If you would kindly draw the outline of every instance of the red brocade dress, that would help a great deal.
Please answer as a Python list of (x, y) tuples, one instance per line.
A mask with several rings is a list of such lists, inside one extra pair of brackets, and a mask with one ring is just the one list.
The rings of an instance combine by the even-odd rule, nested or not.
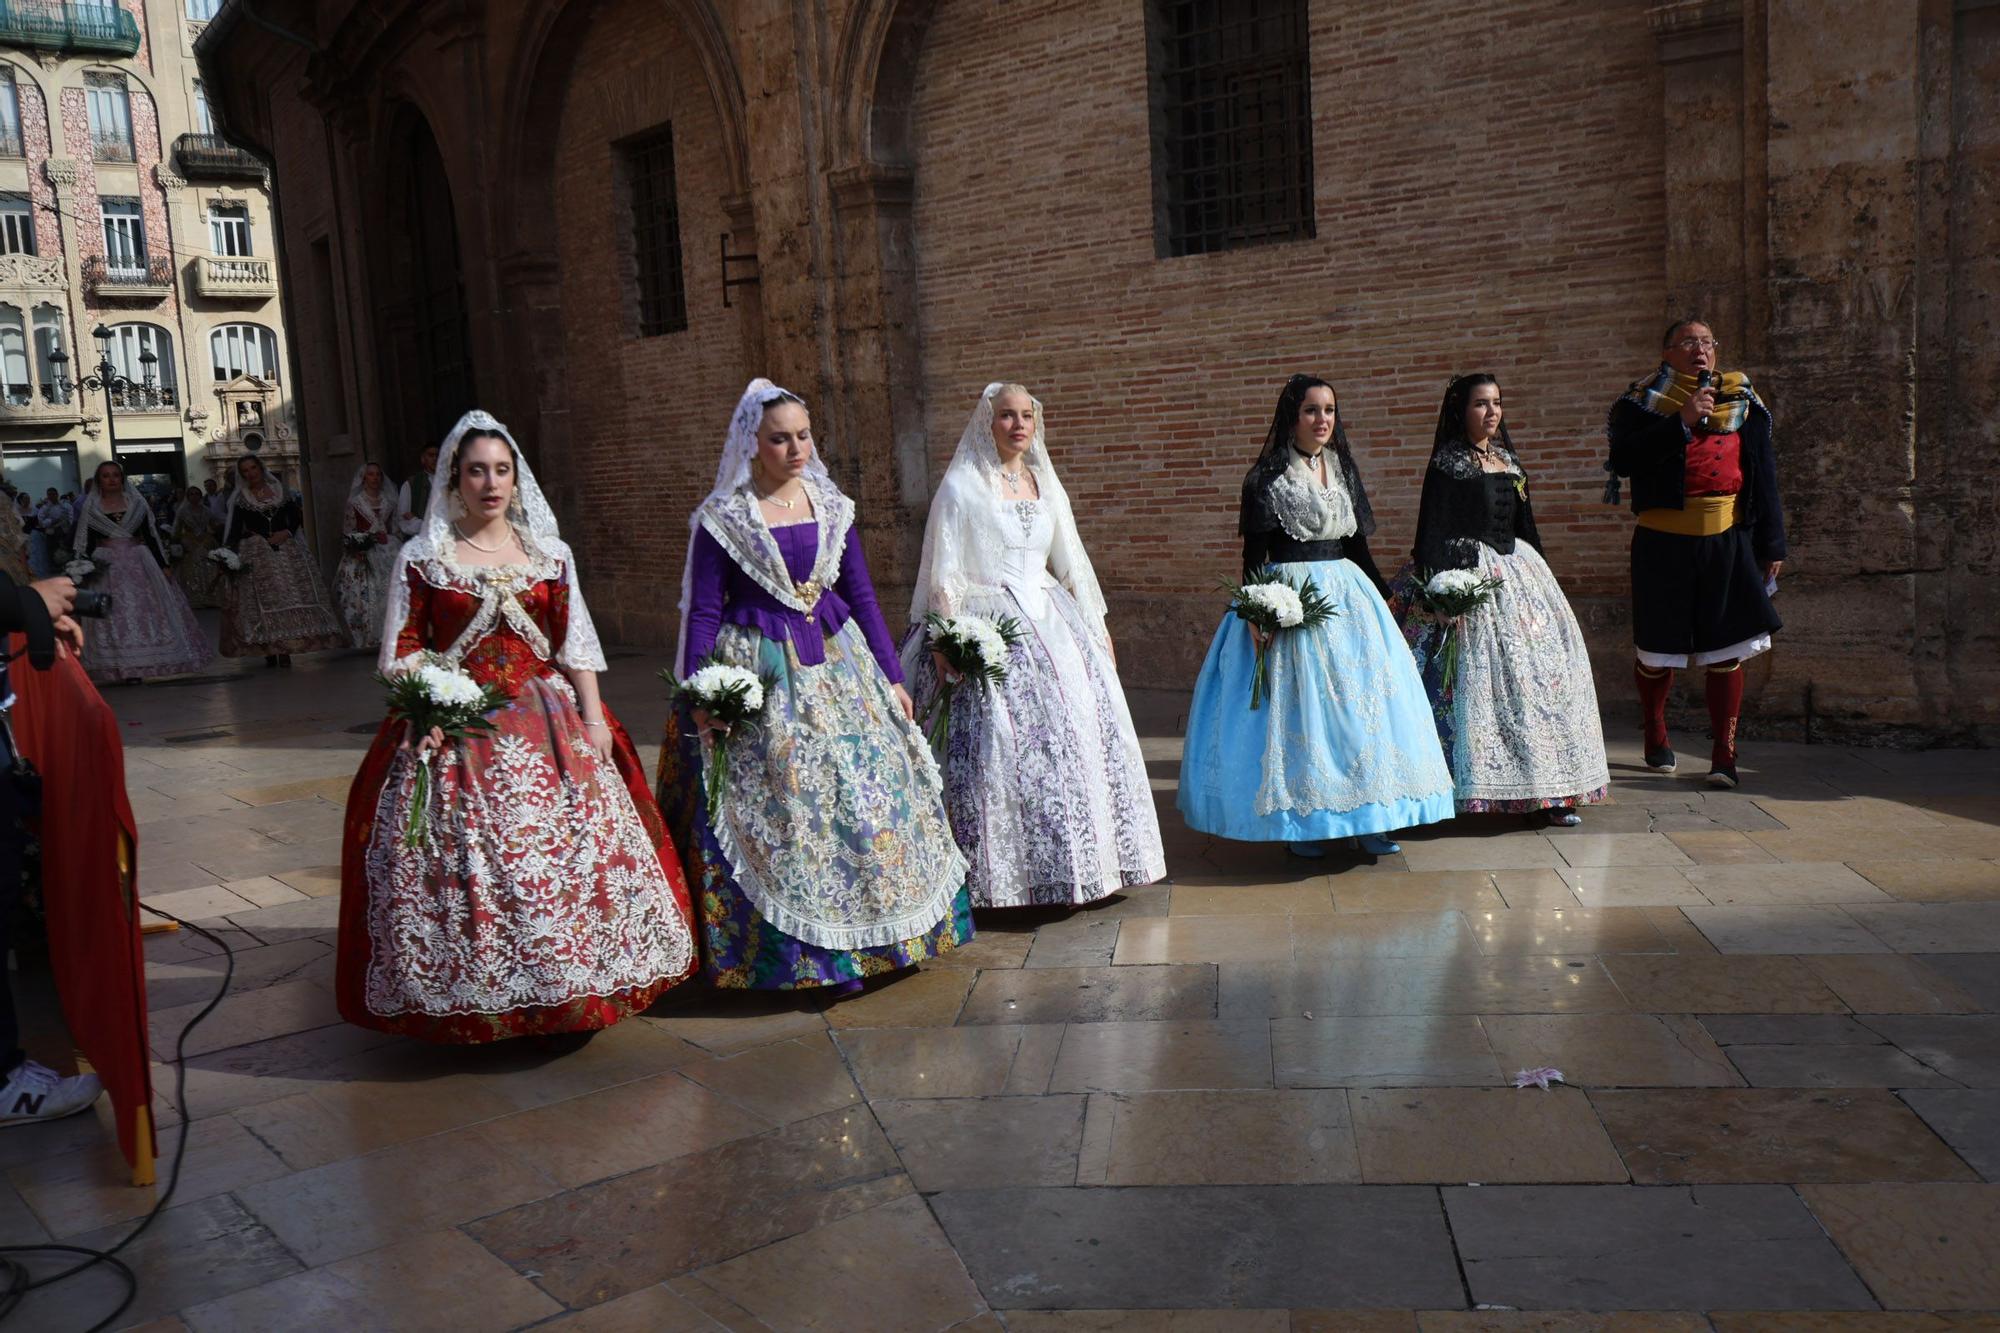
[(643, 1009), (698, 967), (685, 877), (630, 737), (606, 708), (615, 748), (607, 766), (590, 743), (570, 684), (554, 664), (567, 630), (570, 587), (560, 561), (527, 566), (452, 569), (438, 588), (415, 566), (404, 567), (410, 610), (397, 639), (396, 655), (456, 652), (463, 671), (514, 696), (491, 716), (492, 732), (448, 741), (433, 757), (428, 833), (416, 849), (403, 846), (417, 762), (397, 721), (384, 722), (350, 789), (344, 830), (337, 994), (342, 1015), (354, 1024), (438, 1042), (465, 1043), (603, 1028)]

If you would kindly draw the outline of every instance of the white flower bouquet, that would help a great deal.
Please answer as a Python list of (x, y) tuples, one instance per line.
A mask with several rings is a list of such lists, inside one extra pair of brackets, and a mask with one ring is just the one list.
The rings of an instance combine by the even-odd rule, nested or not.
[[(508, 703), (512, 696), (490, 685), (483, 685), (441, 655), (426, 652), (413, 665), (389, 675), (378, 674), (376, 679), (388, 692), (388, 715), (406, 721), (413, 748), (434, 728), (451, 740), (494, 730), (489, 714)], [(431, 753), (420, 754), (410, 813), (403, 834), (404, 847), (419, 847), (427, 830)]]
[(716, 661), (713, 657), (703, 660), (687, 678), (676, 682), (669, 672), (661, 671), (661, 678), (670, 685), (670, 698), (686, 701), (692, 709), (701, 710), (722, 727), (711, 739), (712, 750), (705, 782), (711, 822), (716, 818), (724, 792), (728, 763), (727, 735), (739, 725), (756, 721), (765, 708), (771, 680), (748, 669)]
[(90, 577), (97, 572), (98, 566), (93, 560), (87, 557), (80, 557), (65, 563), (64, 572), (79, 588)]
[(1259, 709), (1268, 690), (1268, 651), (1278, 632), (1317, 627), (1338, 614), (1330, 601), (1309, 578), (1294, 582), (1281, 575), (1269, 574), (1225, 586), (1231, 597), (1230, 609), (1256, 631), (1250, 708)]
[(1429, 575), (1420, 584), (1418, 598), (1422, 608), (1441, 628), (1441, 679), (1444, 690), (1449, 691), (1455, 682), (1459, 658), (1459, 622), (1467, 614), (1490, 601), (1503, 580), (1487, 576), (1474, 569), (1449, 569)]
[(368, 532), (346, 532), (343, 537), (344, 549), (347, 554), (356, 555), (366, 554), (370, 548), (377, 544), (375, 534)]
[(243, 562), (237, 552), (227, 547), (218, 547), (208, 553), (207, 558), (232, 574), (241, 572)]
[(958, 686), (969, 679), (987, 687), (1004, 680), (1011, 648), (1023, 638), (1022, 626), (1011, 617), (990, 618), (976, 615), (944, 616), (933, 612), (925, 617), (925, 626), (929, 649), (940, 656), (947, 668), (930, 717), (926, 719), (927, 734), (934, 751), (941, 755), (948, 740), (951, 704)]

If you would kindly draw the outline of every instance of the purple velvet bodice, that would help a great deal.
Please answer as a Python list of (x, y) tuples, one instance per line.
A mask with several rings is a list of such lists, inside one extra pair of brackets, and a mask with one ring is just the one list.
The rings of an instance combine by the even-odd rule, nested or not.
[[(836, 583), (825, 590), (812, 614), (786, 607), (739, 568), (710, 533), (699, 528), (694, 537), (685, 660), (680, 665), (684, 676), (712, 651), (720, 626), (727, 623), (756, 629), (768, 639), (791, 641), (801, 665), (818, 665), (825, 661), (825, 640), (852, 619), (858, 622), (874, 659), (891, 682), (902, 683), (903, 671), (874, 592), (856, 529), (849, 528)], [(796, 585), (810, 579), (818, 554), (818, 524), (809, 522), (772, 529), (789, 574)]]

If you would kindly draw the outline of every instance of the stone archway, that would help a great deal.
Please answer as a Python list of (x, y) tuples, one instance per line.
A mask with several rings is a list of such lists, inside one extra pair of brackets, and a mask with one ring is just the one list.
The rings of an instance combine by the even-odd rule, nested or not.
[(387, 108), (376, 158), (384, 191), (378, 205), (383, 228), (376, 253), (376, 348), (391, 462), (408, 471), (424, 445), (441, 439), (461, 414), (474, 405), (476, 378), (469, 328), (464, 262), (455, 204), (443, 158), (427, 118), (413, 105), (403, 101)]
[[(590, 579), (593, 612), (611, 636), (630, 642), (669, 642), (676, 612), (660, 589), (676, 581), (686, 538), (680, 519), (707, 490), (720, 423), (758, 360), (763, 316), (755, 287), (722, 288), (718, 280), (718, 241), (751, 230), (741, 84), (711, 0), (572, 0), (539, 16), (522, 34), (495, 105), (508, 109), (497, 142), (495, 223), (500, 322), (513, 377), (510, 408)], [(666, 273), (678, 279), (679, 318), (660, 322), (640, 313), (643, 266), (655, 282)], [(670, 211), (679, 260), (663, 264), (657, 245), (640, 254), (641, 216), (664, 229)], [(616, 527), (606, 519), (642, 507), (650, 517), (665, 508), (675, 520)]]

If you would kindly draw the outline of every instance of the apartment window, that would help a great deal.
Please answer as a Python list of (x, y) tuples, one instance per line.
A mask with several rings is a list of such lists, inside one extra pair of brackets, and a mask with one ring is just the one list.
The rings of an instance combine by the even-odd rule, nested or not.
[(0, 254), (19, 254), (34, 255), (36, 251), (34, 224), (31, 202), (27, 195), (18, 193), (0, 193)]
[(223, 0), (185, 0), (185, 12), (188, 19), (198, 21), (207, 21), (213, 19), (221, 6)]
[(193, 83), (193, 100), (194, 122), (196, 132), (203, 135), (214, 135), (216, 132), (212, 113), (204, 84), (198, 80)]
[(63, 347), (63, 314), (59, 307), (49, 302), (34, 306), (32, 322), (36, 373), (42, 399), (57, 404), (69, 402), (69, 393), (60, 381), (52, 355)]
[(145, 274), (147, 254), (141, 205), (137, 199), (107, 199), (101, 201), (107, 267), (113, 276), (137, 278)]
[(135, 160), (129, 95), (124, 75), (92, 71), (85, 74), (85, 87), (94, 158), (99, 161), (129, 162)]
[(1313, 237), (1311, 125), (1306, 0), (1151, 0), (1149, 18), (1157, 251), (1163, 258)]
[[(131, 382), (132, 387), (121, 396), (119, 406), (137, 409), (175, 406), (176, 388), (172, 336), (167, 329), (152, 324), (130, 323), (112, 326), (107, 355), (118, 373)], [(156, 359), (150, 366), (142, 358), (149, 353)]]
[(687, 329), (671, 127), (665, 126), (623, 143), (620, 155), (631, 209), (638, 329), (641, 336), (653, 336)]
[(214, 379), (218, 382), (226, 382), (244, 374), (251, 374), (275, 383), (279, 378), (276, 338), (271, 330), (259, 325), (244, 323), (220, 326), (210, 335)]
[(24, 156), (24, 143), (21, 127), (19, 98), (15, 68), (10, 65), (0, 65), (0, 156), (15, 157)]
[(9, 405), (22, 406), (31, 402), (32, 390), (27, 351), (26, 328), (21, 311), (14, 306), (0, 305), (0, 395)]
[(248, 257), (252, 255), (251, 228), (247, 208), (241, 205), (211, 205), (208, 214), (212, 254), (221, 257)]

